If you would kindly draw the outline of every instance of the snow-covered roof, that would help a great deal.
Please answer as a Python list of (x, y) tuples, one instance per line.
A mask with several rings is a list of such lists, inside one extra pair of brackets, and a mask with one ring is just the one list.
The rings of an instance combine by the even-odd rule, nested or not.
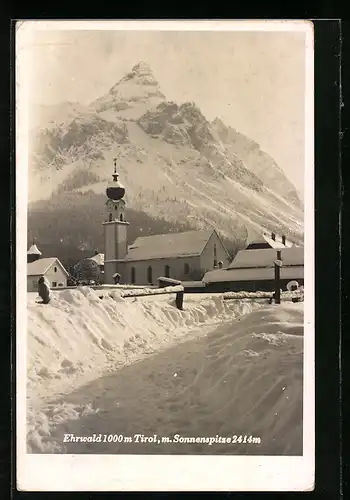
[[(203, 283), (228, 282), (253, 281), (274, 280), (274, 267), (263, 267), (261, 268), (246, 268), (228, 269), (214, 270), (206, 273), (203, 278)], [(303, 279), (304, 275), (304, 265), (298, 266), (286, 266), (281, 268), (280, 274), (280, 278), (289, 280), (296, 279)]]
[[(273, 263), (277, 258), (277, 253), (276, 249), (270, 248), (266, 249), (246, 250), (240, 250), (228, 267), (228, 269), (244, 268), (250, 268), (273, 267)], [(291, 266), (304, 265), (304, 247), (292, 247), (288, 248), (286, 247), (281, 249), (281, 259), (284, 266)]]
[(37, 244), (32, 244), (30, 248), (28, 249), (27, 254), (38, 255), (42, 255), (42, 254), (36, 245)]
[(27, 274), (28, 276), (32, 276), (45, 275), (45, 274), (48, 270), (54, 263), (58, 264), (68, 277), (68, 273), (58, 258), (54, 257), (50, 257), (52, 258), (44, 258), (27, 264)]
[(192, 231), (177, 233), (163, 234), (137, 238), (133, 244), (129, 246), (128, 253), (125, 260), (130, 261), (135, 261), (162, 258), (187, 257), (200, 255), (209, 239), (213, 233), (213, 230), (204, 230), (202, 231)]
[(250, 243), (247, 245), (247, 249), (254, 249), (254, 246), (263, 246), (266, 248), (280, 249), (282, 248), (291, 247), (292, 243), (287, 240), (285, 240), (285, 244), (282, 243), (282, 237), (278, 236), (276, 236), (276, 240), (272, 239), (271, 235), (269, 234), (263, 233), (262, 235), (257, 238), (248, 242)]
[[(208, 271), (203, 278), (203, 282), (207, 283), (214, 282), (248, 281), (269, 280), (274, 280), (274, 261), (277, 260), (277, 253), (276, 249), (270, 248), (265, 249), (247, 250), (243, 250), (238, 252), (232, 263), (228, 267), (227, 269), (223, 269)], [(286, 248), (286, 247), (281, 250), (281, 255), (282, 265), (280, 273), (281, 279), (303, 279), (304, 273), (304, 251), (303, 247), (296, 247)]]
[(90, 260), (95, 262), (98, 266), (104, 265), (104, 255), (103, 253), (99, 253), (91, 257), (88, 257), (87, 260)]

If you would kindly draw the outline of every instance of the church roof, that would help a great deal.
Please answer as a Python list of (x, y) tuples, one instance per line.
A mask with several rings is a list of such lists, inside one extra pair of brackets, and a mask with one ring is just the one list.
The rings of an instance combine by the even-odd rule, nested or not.
[(34, 243), (32, 246), (31, 244), (31, 246), (27, 252), (27, 254), (42, 255), (42, 254), (38, 248)]
[(133, 244), (129, 247), (127, 257), (123, 260), (130, 261), (135, 261), (162, 258), (170, 258), (196, 256), (201, 254), (210, 237), (214, 231), (212, 230), (205, 230), (201, 231), (190, 231), (178, 233), (163, 234), (137, 238)]
[(27, 264), (27, 274), (28, 276), (32, 276), (45, 275), (45, 274), (51, 266), (56, 262), (67, 275), (68, 277), (68, 273), (58, 258), (54, 257), (50, 257), (52, 258), (44, 258)]

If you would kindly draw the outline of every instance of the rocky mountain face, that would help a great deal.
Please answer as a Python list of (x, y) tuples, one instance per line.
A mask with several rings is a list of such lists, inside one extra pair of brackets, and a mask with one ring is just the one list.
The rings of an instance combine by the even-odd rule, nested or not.
[[(43, 224), (36, 224), (44, 210), (43, 204), (49, 204), (54, 197), (57, 210), (62, 206), (66, 211), (65, 229), (73, 234), (78, 224), (80, 232), (85, 232), (87, 241), (91, 232), (91, 224), (100, 228), (101, 220), (98, 212), (85, 229), (81, 227), (83, 217), (78, 217), (84, 210), (84, 192), (87, 205), (92, 194), (100, 200), (103, 209), (106, 182), (111, 178), (114, 157), (118, 157), (118, 171), (127, 191), (127, 204), (133, 211), (147, 214), (150, 218), (168, 221), (168, 230), (180, 223), (192, 228), (216, 227), (225, 239), (244, 245), (247, 237), (253, 237), (264, 229), (284, 234), (300, 244), (303, 237), (303, 209), (296, 190), (270, 156), (261, 150), (258, 144), (226, 125), (219, 118), (210, 123), (194, 103), (177, 103), (167, 100), (149, 66), (140, 62), (104, 95), (86, 107), (73, 103), (65, 103), (50, 110), (41, 108), (32, 121), (31, 137), (29, 210), (31, 214), (29, 230), (33, 234), (40, 225), (42, 234), (38, 238), (45, 238)], [(66, 193), (76, 194), (80, 202), (75, 204), (73, 195), (68, 208), (64, 197)], [(67, 220), (71, 222), (71, 227), (67, 227)]]

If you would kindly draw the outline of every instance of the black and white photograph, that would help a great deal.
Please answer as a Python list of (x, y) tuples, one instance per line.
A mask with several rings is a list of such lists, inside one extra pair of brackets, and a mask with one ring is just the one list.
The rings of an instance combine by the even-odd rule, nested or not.
[(313, 92), (313, 23), (301, 21), (18, 21), (16, 43), (17, 360), (17, 452), (19, 489), (134, 491), (155, 490), (302, 491), (314, 488), (314, 401)]

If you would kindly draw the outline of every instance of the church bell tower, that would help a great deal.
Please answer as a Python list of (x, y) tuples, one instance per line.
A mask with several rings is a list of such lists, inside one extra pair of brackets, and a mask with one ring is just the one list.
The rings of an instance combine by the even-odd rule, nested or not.
[(122, 281), (123, 277), (120, 261), (124, 259), (127, 253), (127, 230), (129, 223), (125, 221), (125, 200), (124, 202), (125, 189), (118, 179), (119, 175), (116, 170), (116, 159), (114, 159), (114, 169), (113, 180), (108, 183), (106, 190), (107, 200), (106, 204), (107, 212), (107, 220), (103, 223), (104, 231), (104, 280), (105, 284), (113, 284), (115, 274), (119, 272)]

